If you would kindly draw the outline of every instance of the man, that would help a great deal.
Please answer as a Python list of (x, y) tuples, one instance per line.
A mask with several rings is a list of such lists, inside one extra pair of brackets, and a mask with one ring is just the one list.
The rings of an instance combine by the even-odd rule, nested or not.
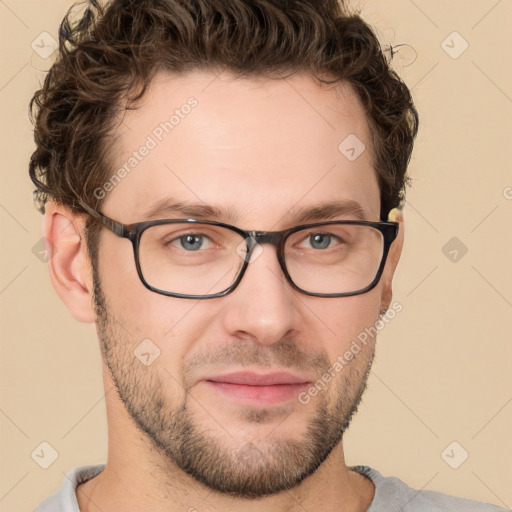
[(375, 351), (375, 326), (392, 305), (392, 280), (403, 245), (403, 219), (400, 209), (418, 119), (408, 89), (391, 70), (370, 27), (335, 1), (114, 0), (104, 6), (92, 1), (79, 20), (68, 16), (60, 27), (60, 55), (34, 99), (36, 149), (29, 164), (38, 203), (45, 215), (43, 235), (49, 242), (49, 272), (56, 291), (78, 321), (96, 324), (103, 359), (109, 438), (107, 465), (79, 467), (69, 473), (60, 490), (37, 508), (38, 512), (225, 510), (432, 511), (492, 511), (500, 508), (430, 491), (419, 492), (366, 466), (346, 467), (341, 441), (364, 391)]

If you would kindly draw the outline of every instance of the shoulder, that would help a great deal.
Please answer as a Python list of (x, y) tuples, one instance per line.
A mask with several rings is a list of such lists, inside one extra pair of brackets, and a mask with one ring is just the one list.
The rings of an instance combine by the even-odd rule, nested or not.
[(355, 471), (372, 480), (375, 486), (375, 493), (374, 498), (367, 512), (376, 512), (384, 510), (391, 512), (494, 512), (503, 512), (508, 510), (495, 505), (466, 499), (445, 494), (440, 492), (428, 490), (417, 490), (410, 487), (397, 477), (384, 477), (379, 471), (367, 466), (355, 466), (348, 469)]
[(78, 485), (94, 477), (104, 469), (104, 464), (88, 465), (75, 468), (68, 472), (63, 481), (59, 489), (43, 501), (33, 512), (80, 512), (76, 496), (76, 489)]

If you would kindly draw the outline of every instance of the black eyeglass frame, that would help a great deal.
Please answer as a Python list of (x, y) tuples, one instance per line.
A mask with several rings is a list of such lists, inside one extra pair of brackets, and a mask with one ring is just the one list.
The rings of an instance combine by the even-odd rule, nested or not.
[[(215, 221), (188, 219), (161, 219), (128, 224), (120, 223), (93, 209), (84, 203), (80, 203), (82, 207), (94, 218), (119, 237), (129, 239), (133, 246), (135, 262), (138, 275), (145, 287), (153, 292), (172, 297), (191, 299), (205, 299), (222, 297), (232, 292), (240, 283), (248, 267), (253, 250), (257, 244), (270, 244), (276, 247), (279, 264), (287, 280), (292, 287), (305, 295), (319, 297), (342, 297), (358, 295), (368, 292), (377, 285), (382, 275), (391, 245), (397, 237), (399, 229), (399, 223), (390, 221), (356, 221), (352, 220), (336, 221), (327, 221), (302, 225), (279, 231), (249, 231), (227, 224)], [(140, 264), (139, 250), (142, 233), (147, 229), (153, 226), (174, 223), (205, 224), (226, 228), (239, 234), (247, 242), (247, 253), (244, 258), (244, 262), (236, 279), (231, 286), (221, 292), (209, 295), (189, 295), (165, 291), (154, 287), (145, 280)], [(344, 225), (360, 225), (369, 226), (381, 232), (383, 239), (383, 251), (380, 264), (375, 277), (371, 283), (362, 289), (351, 292), (325, 294), (306, 291), (295, 284), (288, 272), (285, 261), (284, 248), (287, 238), (298, 231), (331, 224)]]

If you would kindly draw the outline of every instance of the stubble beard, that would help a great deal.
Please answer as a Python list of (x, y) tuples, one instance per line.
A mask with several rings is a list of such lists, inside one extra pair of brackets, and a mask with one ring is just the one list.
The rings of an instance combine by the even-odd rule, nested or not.
[[(164, 385), (156, 369), (144, 366), (132, 353), (136, 343), (114, 318), (109, 310), (97, 271), (93, 271), (94, 297), (97, 319), (96, 326), (104, 361), (107, 366), (120, 398), (137, 428), (145, 434), (150, 443), (171, 467), (180, 469), (212, 490), (239, 498), (256, 499), (291, 489), (313, 474), (340, 442), (356, 411), (365, 390), (374, 355), (373, 347), (368, 346), (360, 352), (350, 365), (342, 369), (341, 381), (337, 385), (335, 403), (329, 407), (327, 390), (320, 391), (310, 405), (315, 404), (315, 409), (309, 412), (310, 419), (300, 440), (278, 435), (279, 425), (272, 433), (272, 439), (261, 439), (239, 443), (221, 428), (203, 426), (193, 411), (194, 400), (186, 393), (180, 405), (174, 407), (164, 392)], [(245, 410), (244, 418), (248, 424), (262, 423), (272, 417), (272, 409)], [(288, 344), (286, 351), (299, 350)], [(160, 471), (163, 466), (155, 462)]]

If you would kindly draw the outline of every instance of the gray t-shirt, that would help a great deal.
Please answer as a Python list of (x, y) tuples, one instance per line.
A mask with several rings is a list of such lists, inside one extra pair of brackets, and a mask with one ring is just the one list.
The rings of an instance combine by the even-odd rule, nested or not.
[[(356, 466), (349, 468), (369, 478), (375, 486), (375, 493), (373, 501), (366, 512), (502, 512), (506, 509), (493, 505), (464, 499), (429, 490), (414, 490), (396, 477), (384, 477), (376, 470), (367, 466)], [(34, 512), (80, 512), (76, 496), (76, 487), (81, 483), (93, 478), (103, 470), (106, 465), (82, 466), (74, 469), (68, 473), (59, 490), (46, 499)]]

